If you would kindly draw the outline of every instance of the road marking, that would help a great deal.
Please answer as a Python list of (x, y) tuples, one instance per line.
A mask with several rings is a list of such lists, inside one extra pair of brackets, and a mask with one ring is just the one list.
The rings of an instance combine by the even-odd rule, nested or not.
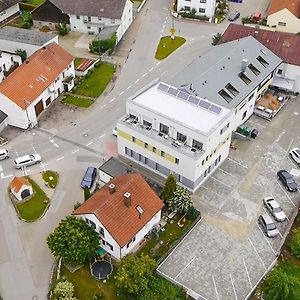
[(239, 178), (239, 176), (232, 174), (224, 170), (219, 167), (218, 170), (219, 170), (224, 173), (233, 177), (238, 178)]
[(48, 163), (45, 163), (42, 165), (47, 166), (48, 166)]
[(104, 108), (105, 106), (106, 108), (106, 104), (105, 104), (101, 106), (100, 109)]
[(17, 156), (18, 158), (19, 156), (17, 150), (15, 150), (15, 152)]
[(138, 79), (134, 82), (137, 83), (141, 80), (139, 79)]
[(231, 275), (232, 274), (229, 274), (231, 281), (235, 296), (235, 299), (238, 300), (238, 299), (234, 285), (233, 279)]
[(95, 142), (92, 141), (87, 144), (86, 145), (87, 147), (93, 144)]
[(196, 257), (195, 255), (186, 266), (176, 275), (175, 279), (175, 281), (177, 277), (180, 276), (180, 275), (193, 261)]
[(60, 160), (64, 159), (64, 156), (61, 157), (56, 159), (56, 161), (60, 161)]
[(264, 263), (256, 249), (252, 242), (250, 238), (248, 238), (248, 239), (250, 243), (257, 255), (259, 259), (263, 266), (264, 266), (265, 270), (267, 270), (267, 269)]
[(164, 22), (165, 25), (167, 21), (167, 18)]
[(146, 73), (145, 73), (141, 76), (143, 77), (147, 76), (148, 72)]
[(149, 72), (153, 71), (154, 67), (151, 67), (149, 71)]
[(24, 175), (27, 176), (27, 171), (26, 166), (21, 168)]
[(157, 62), (156, 65), (157, 66), (161, 63), (159, 62)]
[(80, 151), (78, 150), (80, 149), (77, 149), (73, 151), (70, 153), (74, 154)]
[(216, 181), (228, 187), (228, 188), (232, 188), (232, 186), (231, 186), (227, 184), (226, 184), (218, 179), (212, 176), (209, 177)]
[(111, 103), (115, 101), (116, 99), (117, 98), (112, 98), (109, 102)]
[(57, 148), (59, 148), (59, 145), (55, 143), (53, 145)]
[(49, 142), (54, 143), (54, 140), (52, 139), (49, 140), (51, 141)]
[(294, 138), (293, 138), (290, 143), (288, 147), (287, 152), (289, 152), (294, 141)]
[(276, 256), (276, 254), (270, 243), (264, 233), (258, 223), (257, 225), (260, 230), (260, 231), (262, 234), (264, 238), (268, 244), (272, 251), (275, 256)]
[(3, 178), (9, 178), (15, 176), (13, 174), (5, 175), (3, 174), (5, 173), (1, 173), (1, 178), (5, 179)]
[(248, 279), (248, 280), (250, 284), (251, 290), (253, 287), (253, 286), (251, 282), (250, 276), (247, 268), (246, 265), (244, 258), (243, 259), (242, 258), (243, 262), (246, 272)]
[(248, 166), (242, 164), (235, 160), (230, 158), (231, 157), (227, 157), (227, 159), (233, 162), (246, 169), (248, 169)]
[(216, 295), (216, 299), (219, 300), (218, 292), (217, 289), (216, 284), (214, 278), (214, 277), (212, 274), (212, 278), (215, 290)]
[(276, 181), (278, 185), (279, 185), (281, 189), (284, 193), (288, 199), (292, 204), (295, 208), (296, 206), (293, 201), (292, 201), (290, 197), (282, 186), (278, 181), (279, 180)]
[(98, 137), (98, 139), (102, 139), (105, 135), (106, 134), (102, 134), (102, 135)]
[(123, 95), (124, 93), (124, 92), (123, 90), (120, 94), (119, 92), (119, 96)]
[(130, 85), (126, 88), (129, 89), (133, 86), (131, 85)]
[(191, 38), (190, 41), (192, 42), (194, 39), (195, 38)]
[(41, 162), (40, 165), (44, 172), (46, 171), (45, 165)]
[(273, 143), (278, 143), (281, 138), (286, 132), (287, 131), (283, 130), (274, 141)]

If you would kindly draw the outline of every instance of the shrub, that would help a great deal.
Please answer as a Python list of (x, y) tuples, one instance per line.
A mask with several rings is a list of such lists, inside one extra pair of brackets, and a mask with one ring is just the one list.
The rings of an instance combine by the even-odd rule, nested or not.
[(66, 23), (61, 23), (56, 25), (56, 29), (59, 33), (59, 35), (63, 36), (68, 34), (68, 29)]
[(170, 174), (167, 178), (166, 182), (161, 195), (162, 200), (167, 201), (172, 197), (177, 187), (176, 180), (173, 174)]
[(76, 299), (74, 298), (73, 297), (74, 289), (74, 285), (70, 282), (66, 280), (65, 281), (61, 281), (57, 283), (54, 289), (54, 295), (55, 299), (61, 300), (68, 299)]
[(100, 40), (95, 40), (90, 43), (89, 48), (91, 52), (96, 53), (104, 53), (108, 51), (110, 55), (114, 51), (116, 44), (116, 33), (113, 33), (110, 39)]
[(200, 212), (196, 209), (195, 210), (194, 206), (190, 206), (187, 211), (187, 215), (190, 220), (194, 220), (199, 216)]
[(84, 201), (88, 200), (90, 198), (91, 194), (89, 189), (88, 188), (84, 188)]
[(74, 205), (74, 210), (75, 210), (81, 206), (81, 203), (80, 202), (76, 202)]
[(292, 231), (292, 237), (289, 244), (290, 250), (292, 255), (299, 259), (300, 257), (300, 228), (297, 228)]
[(188, 211), (188, 210), (192, 205), (191, 195), (190, 194), (186, 188), (181, 187), (177, 187), (171, 198), (168, 200), (168, 204), (172, 211), (177, 212), (184, 213)]

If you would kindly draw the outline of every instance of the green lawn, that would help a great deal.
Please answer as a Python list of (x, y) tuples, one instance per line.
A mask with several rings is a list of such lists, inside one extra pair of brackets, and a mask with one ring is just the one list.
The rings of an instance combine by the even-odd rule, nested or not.
[(35, 195), (29, 200), (23, 203), (16, 204), (16, 207), (22, 219), (26, 221), (34, 221), (40, 218), (41, 217), (48, 206), (49, 200), (44, 192), (33, 180), (28, 177), (26, 177), (32, 185)]
[(68, 95), (64, 100), (61, 100), (65, 103), (81, 107), (86, 108), (87, 108), (93, 104), (94, 102), (94, 100), (90, 99), (80, 98)]
[(44, 2), (46, 0), (27, 0), (24, 2), (30, 4), (34, 6), (38, 6)]
[(166, 36), (161, 38), (155, 54), (155, 58), (159, 60), (161, 60), (167, 57), (172, 53), (178, 48), (184, 44), (186, 40), (182, 37), (177, 37), (177, 36), (173, 39), (172, 40), (170, 36)]
[(113, 77), (115, 70), (115, 66), (112, 64), (102, 62), (96, 67), (95, 67), (91, 74), (89, 74), (87, 78), (82, 80), (80, 84), (79, 84), (74, 92), (76, 94), (92, 97), (97, 97), (101, 95), (105, 89), (106, 87)]
[(44, 181), (47, 182), (47, 185), (52, 188), (55, 188), (57, 186), (58, 182), (58, 180), (59, 176), (57, 172), (48, 170), (44, 172), (43, 171), (42, 176)]

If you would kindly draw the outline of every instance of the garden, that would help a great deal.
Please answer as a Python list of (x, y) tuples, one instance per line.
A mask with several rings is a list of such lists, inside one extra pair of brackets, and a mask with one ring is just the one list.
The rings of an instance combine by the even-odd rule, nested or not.
[(161, 60), (167, 57), (172, 53), (178, 48), (183, 45), (186, 41), (183, 37), (173, 36), (166, 36), (161, 38), (156, 51), (155, 56), (156, 59)]

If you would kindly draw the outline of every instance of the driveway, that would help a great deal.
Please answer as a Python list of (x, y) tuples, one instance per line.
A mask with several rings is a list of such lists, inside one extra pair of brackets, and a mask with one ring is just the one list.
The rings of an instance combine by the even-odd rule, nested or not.
[[(299, 129), (297, 125), (299, 121), (300, 105), (300, 96), (290, 101), (273, 121), (269, 122), (254, 116), (246, 123), (253, 128), (259, 129), (261, 133), (256, 140), (237, 142), (237, 150), (232, 150), (226, 161), (208, 179), (193, 197), (195, 207), (201, 211), (203, 218), (164, 261), (158, 268), (158, 272), (175, 283), (185, 286), (193, 294), (195, 299), (204, 299), (233, 300), (246, 299), (259, 281), (269, 270), (275, 262), (281, 246), (283, 236), (287, 233), (290, 222), (277, 223), (280, 235), (273, 239), (266, 238), (257, 222), (259, 214), (266, 212), (262, 204), (263, 197), (274, 196), (280, 204), (289, 218), (297, 209), (299, 200), (298, 193), (288, 193), (277, 180), (276, 173), (278, 169), (296, 170), (297, 166), (288, 158), (288, 151), (293, 147), (300, 146)], [(300, 180), (296, 179), (300, 185)]]

